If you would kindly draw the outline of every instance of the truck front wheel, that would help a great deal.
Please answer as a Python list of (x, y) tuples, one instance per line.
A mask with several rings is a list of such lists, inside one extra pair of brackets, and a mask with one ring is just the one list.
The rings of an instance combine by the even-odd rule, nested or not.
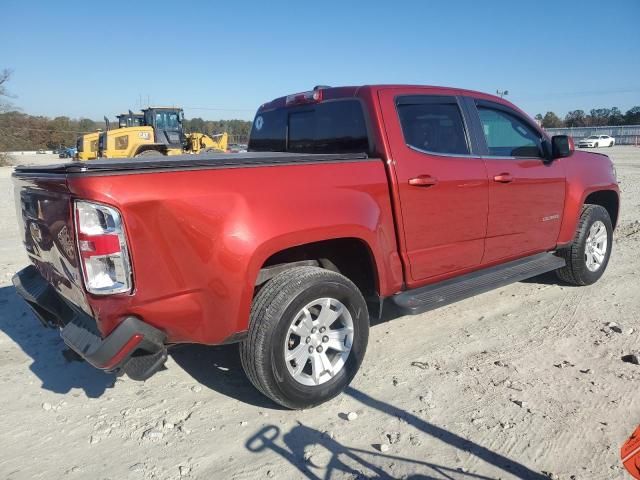
[(348, 278), (335, 272), (316, 267), (296, 267), (282, 273), (270, 280), (259, 292), (254, 299), (251, 311), (248, 337), (240, 346), (241, 361), (246, 374), (255, 387), (278, 404), (293, 409), (309, 408), (324, 402), (338, 395), (351, 381), (359, 369), (367, 347), (369, 323), (366, 303), (360, 291)]
[(611, 252), (613, 236), (612, 222), (606, 209), (599, 205), (588, 204), (583, 207), (574, 239), (570, 246), (557, 252), (566, 260), (566, 266), (556, 271), (559, 278), (569, 284), (581, 286), (593, 284), (601, 277), (607, 266)]

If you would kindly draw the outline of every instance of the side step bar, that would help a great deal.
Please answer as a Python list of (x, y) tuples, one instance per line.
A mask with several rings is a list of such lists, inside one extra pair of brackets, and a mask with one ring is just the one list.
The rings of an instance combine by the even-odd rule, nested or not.
[(400, 314), (409, 315), (414, 315), (438, 308), (500, 287), (545, 273), (565, 266), (565, 260), (550, 253), (543, 253), (474, 272), (455, 278), (400, 293), (390, 299)]

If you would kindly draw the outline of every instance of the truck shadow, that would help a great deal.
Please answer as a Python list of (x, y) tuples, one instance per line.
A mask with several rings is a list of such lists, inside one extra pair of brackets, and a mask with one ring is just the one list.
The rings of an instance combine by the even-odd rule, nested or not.
[(520, 281), (523, 283), (527, 283), (545, 285), (552, 285), (566, 287), (571, 287), (573, 286), (559, 279), (555, 272), (548, 272), (543, 274)]
[(246, 376), (241, 364), (238, 346), (237, 344), (214, 346), (209, 346), (192, 344), (176, 345), (170, 349), (170, 354), (173, 360), (187, 373), (204, 386), (217, 392), (245, 403), (262, 408), (282, 410), (280, 406), (268, 399), (256, 390)]
[(94, 398), (100, 397), (109, 388), (113, 387), (116, 377), (96, 369), (84, 362), (67, 360), (62, 353), (67, 349), (57, 330), (44, 328), (25, 303), (17, 294), (13, 286), (0, 287), (0, 330), (13, 340), (31, 360), (29, 368), (42, 382), (42, 388), (56, 393), (65, 394), (76, 388), (83, 390), (87, 397)]
[[(315, 472), (317, 468), (304, 459), (306, 447), (322, 448), (329, 453), (328, 463), (319, 468), (326, 469), (326, 478), (330, 478), (331, 472), (340, 471), (362, 478), (362, 472), (367, 471), (371, 478), (393, 478), (379, 465), (380, 461), (413, 464), (416, 470), (425, 472), (406, 477), (412, 479), (435, 479), (439, 478), (486, 479), (491, 478), (420, 460), (410, 459), (344, 445), (315, 429), (299, 424), (281, 436), (279, 427), (274, 425), (266, 426), (246, 441), (246, 448), (254, 454), (269, 449), (287, 460), (309, 479), (324, 478)], [(43, 389), (63, 394), (75, 388), (83, 390), (88, 397), (97, 398), (114, 385), (115, 376), (104, 373), (83, 362), (69, 362), (62, 354), (65, 346), (55, 329), (44, 329), (12, 287), (0, 287), (0, 329), (19, 346), (31, 359), (30, 370), (41, 380)], [(242, 369), (237, 345), (210, 347), (198, 345), (183, 345), (172, 349), (171, 354), (175, 362), (202, 384), (225, 395), (261, 408), (282, 409), (257, 391), (246, 378)], [(344, 392), (368, 408), (403, 420), (418, 431), (461, 451), (467, 452), (479, 459), (518, 478), (543, 480), (547, 477), (519, 463), (391, 404), (374, 398), (352, 387), (348, 387)]]
[(393, 417), (402, 419), (418, 430), (427, 435), (459, 450), (467, 452), (486, 463), (504, 471), (504, 472), (517, 478), (535, 480), (546, 480), (548, 476), (532, 470), (518, 462), (502, 455), (474, 442), (427, 421), (413, 414), (382, 400), (378, 400), (350, 386), (344, 392), (367, 407), (383, 412)]
[[(269, 450), (277, 454), (297, 469), (302, 476), (312, 480), (329, 479), (340, 473), (359, 479), (384, 479), (395, 478), (380, 465), (382, 462), (411, 467), (413, 471), (424, 470), (424, 472), (401, 477), (409, 480), (468, 479), (493, 480), (492, 478), (424, 461), (358, 448), (346, 446), (320, 431), (300, 423), (282, 436), (279, 426), (269, 425), (264, 427), (247, 440), (245, 447), (253, 453), (260, 453)], [(307, 449), (314, 454), (307, 454)]]
[[(277, 425), (268, 425), (257, 432), (246, 441), (245, 447), (254, 454), (269, 450), (279, 455), (297, 469), (303, 477), (310, 479), (332, 478), (332, 472), (343, 472), (358, 478), (394, 478), (380, 464), (412, 464), (411, 469), (416, 473), (406, 478), (414, 480), (423, 479), (488, 479), (492, 478), (420, 460), (410, 459), (379, 452), (373, 449), (362, 449), (345, 446), (325, 433), (300, 424), (283, 434)], [(261, 408), (283, 409), (258, 392), (247, 379), (242, 369), (237, 345), (210, 347), (198, 345), (183, 345), (172, 349), (171, 355), (175, 362), (201, 384), (226, 396)], [(430, 438), (472, 455), (484, 462), (505, 472), (506, 476), (535, 480), (544, 480), (548, 477), (532, 470), (522, 464), (463, 437), (427, 421), (390, 403), (378, 400), (352, 387), (348, 387), (344, 393), (361, 403), (367, 409), (376, 410), (392, 417), (402, 419), (409, 425)], [(327, 459), (321, 467), (305, 459), (306, 448), (319, 449)], [(319, 471), (326, 472), (322, 476)]]
[[(414, 480), (423, 479), (487, 479), (496, 478), (473, 473), (466, 470), (439, 465), (422, 459), (418, 460), (399, 456), (392, 453), (380, 453), (372, 448), (366, 449), (346, 446), (328, 434), (300, 423), (284, 434), (277, 425), (266, 425), (247, 440), (245, 446), (250, 452), (261, 453), (268, 450), (277, 454), (297, 469), (302, 476), (312, 480), (329, 479), (338, 472), (351, 475), (355, 478), (394, 478), (393, 474), (380, 465), (400, 467), (405, 471), (412, 471), (413, 475), (401, 477)], [(454, 448), (468, 453), (511, 476), (524, 479), (543, 480), (548, 477), (502, 455), (435, 425), (388, 403), (373, 398), (349, 386), (345, 393), (362, 403), (366, 407), (377, 410), (390, 416), (403, 419), (415, 429)], [(424, 452), (431, 447), (424, 446)]]

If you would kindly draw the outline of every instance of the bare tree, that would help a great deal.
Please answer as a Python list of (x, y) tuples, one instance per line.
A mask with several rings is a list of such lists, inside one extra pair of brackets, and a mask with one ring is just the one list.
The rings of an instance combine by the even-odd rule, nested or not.
[[(6, 84), (12, 75), (12, 71), (9, 69), (4, 69), (0, 74), (0, 114), (8, 111), (12, 108), (12, 104), (4, 99), (12, 98), (12, 95), (8, 92), (6, 88)], [(9, 157), (6, 153), (0, 152), (0, 166), (9, 165)], [(3, 132), (3, 129), (0, 125), (0, 135), (3, 135), (7, 132)]]
[(9, 69), (4, 69), (0, 74), (0, 113), (7, 111), (13, 106), (8, 102), (5, 101), (6, 98), (14, 98), (8, 91), (6, 87), (7, 83), (11, 77), (13, 72)]

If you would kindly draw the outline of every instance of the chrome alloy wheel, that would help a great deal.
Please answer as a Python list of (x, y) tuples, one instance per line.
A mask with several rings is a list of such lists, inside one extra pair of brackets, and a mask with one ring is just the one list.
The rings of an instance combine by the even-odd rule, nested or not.
[(309, 303), (299, 311), (290, 325), (285, 339), (284, 352), (287, 369), (295, 381), (306, 386), (315, 386), (320, 385), (332, 379), (343, 369), (352, 347), (354, 335), (353, 321), (350, 313), (346, 306), (336, 299), (332, 298), (320, 298)]
[(592, 272), (597, 271), (602, 265), (606, 256), (608, 245), (608, 240), (606, 227), (602, 221), (595, 221), (591, 227), (585, 245), (585, 259), (586, 267)]

